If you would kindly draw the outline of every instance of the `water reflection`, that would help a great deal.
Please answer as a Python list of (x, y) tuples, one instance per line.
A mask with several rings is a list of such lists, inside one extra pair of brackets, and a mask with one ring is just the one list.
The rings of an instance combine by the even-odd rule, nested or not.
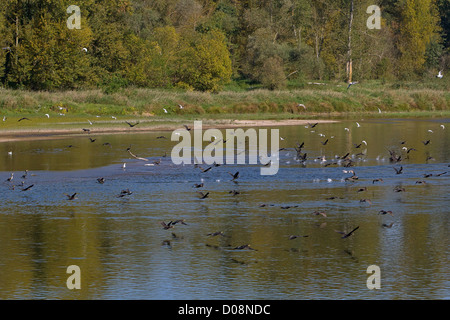
[[(280, 170), (276, 176), (260, 176), (259, 166), (224, 165), (203, 173), (192, 165), (174, 166), (167, 156), (175, 143), (167, 139), (156, 139), (161, 133), (90, 136), (98, 140), (92, 142), (85, 136), (76, 138), (0, 144), (2, 205), (0, 212), (0, 299), (326, 299), (441, 299), (450, 297), (448, 281), (448, 228), (449, 174), (437, 175), (449, 170), (449, 132), (438, 126), (446, 121), (377, 120), (339, 123), (318, 125), (315, 129), (300, 127), (280, 127), (280, 147), (288, 149), (280, 152)], [(398, 175), (389, 161), (389, 148), (403, 154), (401, 141), (418, 150), (400, 162), (404, 172)], [(66, 267), (73, 264), (78, 265), (82, 273), (82, 290), (72, 290), (66, 288)], [(368, 290), (366, 268), (373, 263), (381, 268), (381, 290)], [(353, 156), (356, 165), (347, 169), (336, 163), (328, 166), (320, 160), (323, 155), (330, 164), (346, 152)], [(293, 146), (305, 141), (304, 151), (310, 155), (305, 166), (296, 161)], [(134, 153), (155, 161), (161, 159), (161, 165), (145, 166), (143, 162), (130, 157), (126, 150), (131, 145)], [(185, 218), (187, 225), (178, 224), (172, 229), (164, 230), (159, 222)], [(360, 228), (350, 237), (343, 240), (337, 231), (351, 231), (356, 225)], [(355, 182), (345, 181), (351, 174), (342, 171), (352, 169), (359, 176)], [(228, 173), (240, 171), (240, 178), (233, 184)], [(197, 190), (211, 193), (207, 199), (198, 199)], [(79, 198), (70, 202), (64, 194), (76, 193)], [(125, 197), (117, 197), (124, 188), (133, 192)], [(234, 249), (247, 243), (256, 250)], [(316, 210), (327, 212), (327, 217), (311, 214)], [(25, 186), (35, 184), (31, 190), (22, 191), (21, 180)], [(391, 210), (394, 216), (379, 214), (379, 210)], [(367, 142), (363, 150), (354, 147), (363, 140)], [(15, 173), (13, 183), (5, 182), (11, 172)], [(207, 236), (221, 230), (224, 236)], [(289, 235), (308, 235), (291, 240)], [(203, 188), (193, 188), (199, 182), (205, 183)], [(400, 185), (406, 192), (393, 192)], [(99, 177), (105, 177), (104, 185), (97, 182)], [(432, 141), (427, 147), (421, 142), (427, 139)], [(327, 137), (330, 141), (325, 146), (320, 143)], [(26, 178), (20, 179), (25, 170), (29, 170)], [(229, 194), (237, 189), (240, 194)], [(434, 158), (427, 161), (427, 154)], [(363, 156), (355, 157), (361, 151)]]

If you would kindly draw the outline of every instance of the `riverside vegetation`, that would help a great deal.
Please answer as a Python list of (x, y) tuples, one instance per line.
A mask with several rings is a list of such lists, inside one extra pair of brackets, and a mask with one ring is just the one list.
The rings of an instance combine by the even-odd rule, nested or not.
[[(406, 117), (449, 116), (450, 93), (447, 89), (447, 79), (432, 79), (427, 82), (401, 82), (383, 83), (379, 81), (370, 81), (357, 84), (347, 89), (346, 83), (330, 82), (303, 84), (294, 89), (286, 90), (269, 90), (257, 87), (253, 88), (231, 87), (227, 90), (215, 94), (206, 92), (161, 89), (127, 88), (121, 89), (114, 93), (106, 94), (101, 89), (55, 92), (16, 90), (0, 89), (0, 115), (12, 119), (27, 116), (34, 121), (22, 121), (21, 126), (33, 126), (40, 121), (46, 123), (70, 121), (86, 123), (86, 117), (102, 117), (101, 120), (117, 118), (158, 120), (163, 121), (202, 119), (295, 119), (360, 117)], [(0, 126), (4, 129), (18, 126), (16, 121), (4, 121)]]

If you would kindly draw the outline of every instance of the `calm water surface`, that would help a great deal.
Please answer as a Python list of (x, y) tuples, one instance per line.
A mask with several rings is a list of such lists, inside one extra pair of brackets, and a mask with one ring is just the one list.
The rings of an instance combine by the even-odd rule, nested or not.
[[(91, 143), (87, 135), (65, 139), (0, 143), (0, 184), (2, 204), (0, 211), (0, 299), (450, 299), (449, 255), (450, 127), (449, 119), (417, 120), (385, 120), (364, 121), (349, 121), (317, 125), (314, 129), (303, 126), (279, 127), (280, 135), (280, 169), (275, 176), (260, 176), (260, 165), (222, 165), (204, 173), (193, 165), (174, 165), (169, 157), (175, 142), (170, 141), (170, 132), (111, 135), (89, 135), (97, 141)], [(66, 286), (68, 265), (78, 265), (81, 270), (81, 290), (69, 290)], [(381, 271), (381, 289), (369, 290), (366, 285), (369, 265), (378, 265)], [(305, 142), (303, 151), (309, 155), (304, 165), (295, 159), (294, 145)], [(186, 225), (178, 224), (172, 229), (164, 230), (160, 222), (185, 218)], [(349, 169), (335, 159), (348, 153), (355, 164)], [(403, 155), (401, 163), (390, 163), (388, 149)], [(148, 158), (148, 162), (133, 159), (126, 150), (130, 145), (134, 154)], [(337, 231), (349, 231), (359, 226), (353, 235), (343, 240)], [(353, 170), (359, 178), (353, 182), (344, 180), (353, 175), (342, 170)], [(210, 191), (209, 198), (200, 200), (197, 193)], [(131, 195), (117, 197), (123, 189), (130, 189)], [(64, 195), (77, 192), (77, 199), (71, 201)], [(254, 250), (234, 248), (248, 243)], [(235, 183), (229, 173), (241, 172)], [(393, 215), (380, 215), (379, 210), (391, 210)], [(404, 172), (397, 175), (394, 169), (401, 166)], [(207, 236), (221, 230), (224, 236)], [(314, 211), (323, 211), (328, 216), (314, 215)], [(202, 182), (205, 187), (197, 189), (192, 186)], [(308, 235), (292, 240), (289, 235)], [(104, 185), (96, 182), (101, 176), (105, 179)], [(12, 172), (15, 176), (11, 182), (6, 181)], [(417, 149), (407, 153), (402, 147)], [(395, 188), (404, 188), (405, 192), (394, 192)], [(145, 165), (161, 160), (159, 165)], [(163, 134), (169, 139), (156, 139)], [(26, 192), (21, 189), (32, 185)]]

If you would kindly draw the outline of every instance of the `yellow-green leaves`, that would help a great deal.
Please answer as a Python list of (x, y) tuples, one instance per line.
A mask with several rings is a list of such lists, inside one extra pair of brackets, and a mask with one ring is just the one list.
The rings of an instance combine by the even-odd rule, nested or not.
[(182, 39), (178, 56), (179, 66), (176, 73), (178, 78), (177, 83), (183, 86), (187, 85), (195, 90), (206, 91), (218, 91), (225, 84), (230, 81), (232, 72), (230, 56), (226, 44), (224, 35), (220, 32), (215, 30), (205, 34), (201, 33), (194, 34), (191, 39)]

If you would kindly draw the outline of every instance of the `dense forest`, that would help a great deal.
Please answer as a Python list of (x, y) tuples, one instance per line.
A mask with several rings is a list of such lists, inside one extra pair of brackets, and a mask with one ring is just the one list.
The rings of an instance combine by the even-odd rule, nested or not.
[[(449, 51), (450, 35), (450, 0), (170, 0), (2, 0), (0, 11), (0, 87), (38, 90), (56, 90), (94, 88), (106, 85), (111, 88), (130, 86), (152, 88), (174, 88), (218, 92), (231, 81), (238, 83), (257, 83), (269, 89), (284, 88), (288, 81), (300, 83), (307, 80), (340, 81), (378, 79), (387, 80), (416, 80), (435, 76), (450, 65)], [(373, 5), (379, 6), (381, 15), (379, 28), (369, 28), (369, 22), (375, 18), (368, 8)], [(75, 10), (67, 10), (72, 5), (78, 6), (80, 14), (79, 20)]]

